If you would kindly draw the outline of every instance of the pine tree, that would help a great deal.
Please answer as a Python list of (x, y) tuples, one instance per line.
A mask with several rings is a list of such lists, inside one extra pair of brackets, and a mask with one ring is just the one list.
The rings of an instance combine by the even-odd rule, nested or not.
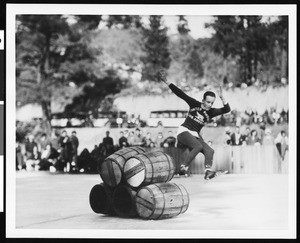
[(17, 15), (16, 44), (16, 55), (17, 63), (16, 67), (17, 81), (17, 101), (23, 104), (32, 103), (37, 103), (41, 105), (43, 112), (43, 118), (50, 128), (51, 112), (51, 101), (55, 98), (60, 97), (65, 98), (71, 81), (79, 85), (94, 78), (90, 68), (93, 60), (98, 51), (89, 47), (89, 31), (92, 27), (99, 26), (96, 23), (98, 18), (88, 18), (83, 19), (79, 17), (76, 24), (72, 25), (69, 24), (66, 16), (58, 15)]
[(188, 34), (190, 31), (190, 30), (188, 26), (188, 22), (184, 16), (185, 15), (179, 15), (179, 22), (177, 26), (177, 28), (178, 32), (182, 35)]
[(142, 71), (142, 80), (156, 81), (156, 76), (160, 68), (168, 69), (171, 61), (170, 54), (168, 49), (169, 41), (167, 34), (167, 28), (163, 24), (161, 15), (150, 15), (149, 18), (150, 24), (149, 28), (143, 28), (143, 34), (145, 43), (144, 44), (144, 48), (146, 55), (142, 60), (144, 64), (144, 67)]

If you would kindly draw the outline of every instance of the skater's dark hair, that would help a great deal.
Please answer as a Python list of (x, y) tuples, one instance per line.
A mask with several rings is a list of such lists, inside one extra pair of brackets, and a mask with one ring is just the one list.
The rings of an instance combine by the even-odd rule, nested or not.
[(209, 96), (210, 96), (215, 98), (216, 96), (214, 92), (210, 91), (206, 91), (203, 96), (204, 101), (208, 95)]

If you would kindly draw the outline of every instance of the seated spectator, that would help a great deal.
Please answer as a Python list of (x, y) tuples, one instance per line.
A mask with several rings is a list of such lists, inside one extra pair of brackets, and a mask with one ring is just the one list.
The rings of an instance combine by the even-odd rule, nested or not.
[(38, 169), (43, 170), (49, 170), (52, 165), (55, 169), (50, 170), (53, 171), (51, 172), (56, 171), (56, 168), (55, 168), (59, 155), (59, 154), (56, 149), (51, 146), (51, 144), (47, 144), (45, 149), (43, 151), (41, 155), (41, 160), (39, 164), (40, 168)]
[(168, 136), (163, 142), (163, 147), (175, 147), (176, 142), (176, 138), (173, 136), (173, 132), (172, 131), (168, 131)]
[(79, 172), (87, 172), (91, 170), (91, 163), (90, 165), (92, 158), (87, 148), (85, 148), (80, 154), (78, 157), (78, 168)]
[(254, 129), (252, 130), (251, 131), (251, 136), (250, 136), (248, 141), (248, 145), (261, 145), (261, 143), (260, 138), (259, 138), (256, 130)]

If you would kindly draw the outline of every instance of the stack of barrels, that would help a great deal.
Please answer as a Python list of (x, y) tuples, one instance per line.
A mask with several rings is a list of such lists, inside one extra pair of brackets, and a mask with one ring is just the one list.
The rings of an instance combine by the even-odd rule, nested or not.
[(109, 156), (103, 161), (99, 167), (100, 176), (103, 182), (97, 184), (91, 189), (89, 197), (90, 205), (92, 209), (95, 213), (110, 215), (115, 215), (127, 218), (140, 217), (144, 219), (161, 219), (173, 217), (183, 213), (188, 209), (189, 203), (189, 195), (185, 188), (181, 185), (169, 182), (173, 178), (175, 171), (175, 167), (173, 159), (167, 154), (161, 151), (153, 151), (147, 152), (141, 147), (128, 147), (120, 150)]

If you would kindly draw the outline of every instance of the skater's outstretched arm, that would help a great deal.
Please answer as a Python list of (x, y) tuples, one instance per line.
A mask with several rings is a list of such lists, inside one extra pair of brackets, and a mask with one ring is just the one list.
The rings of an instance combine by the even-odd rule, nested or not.
[(213, 109), (212, 112), (213, 117), (216, 116), (224, 114), (230, 112), (231, 109), (228, 103), (224, 97), (223, 92), (222, 86), (220, 84), (219, 89), (219, 96), (222, 101), (223, 105), (223, 107), (221, 108), (211, 108)]
[(158, 80), (164, 82), (173, 92), (175, 94), (179, 97), (184, 100), (190, 105), (198, 101), (193, 98), (189, 96), (185, 93), (179, 88), (175, 85), (169, 81), (167, 80), (165, 72), (162, 69), (158, 74)]

